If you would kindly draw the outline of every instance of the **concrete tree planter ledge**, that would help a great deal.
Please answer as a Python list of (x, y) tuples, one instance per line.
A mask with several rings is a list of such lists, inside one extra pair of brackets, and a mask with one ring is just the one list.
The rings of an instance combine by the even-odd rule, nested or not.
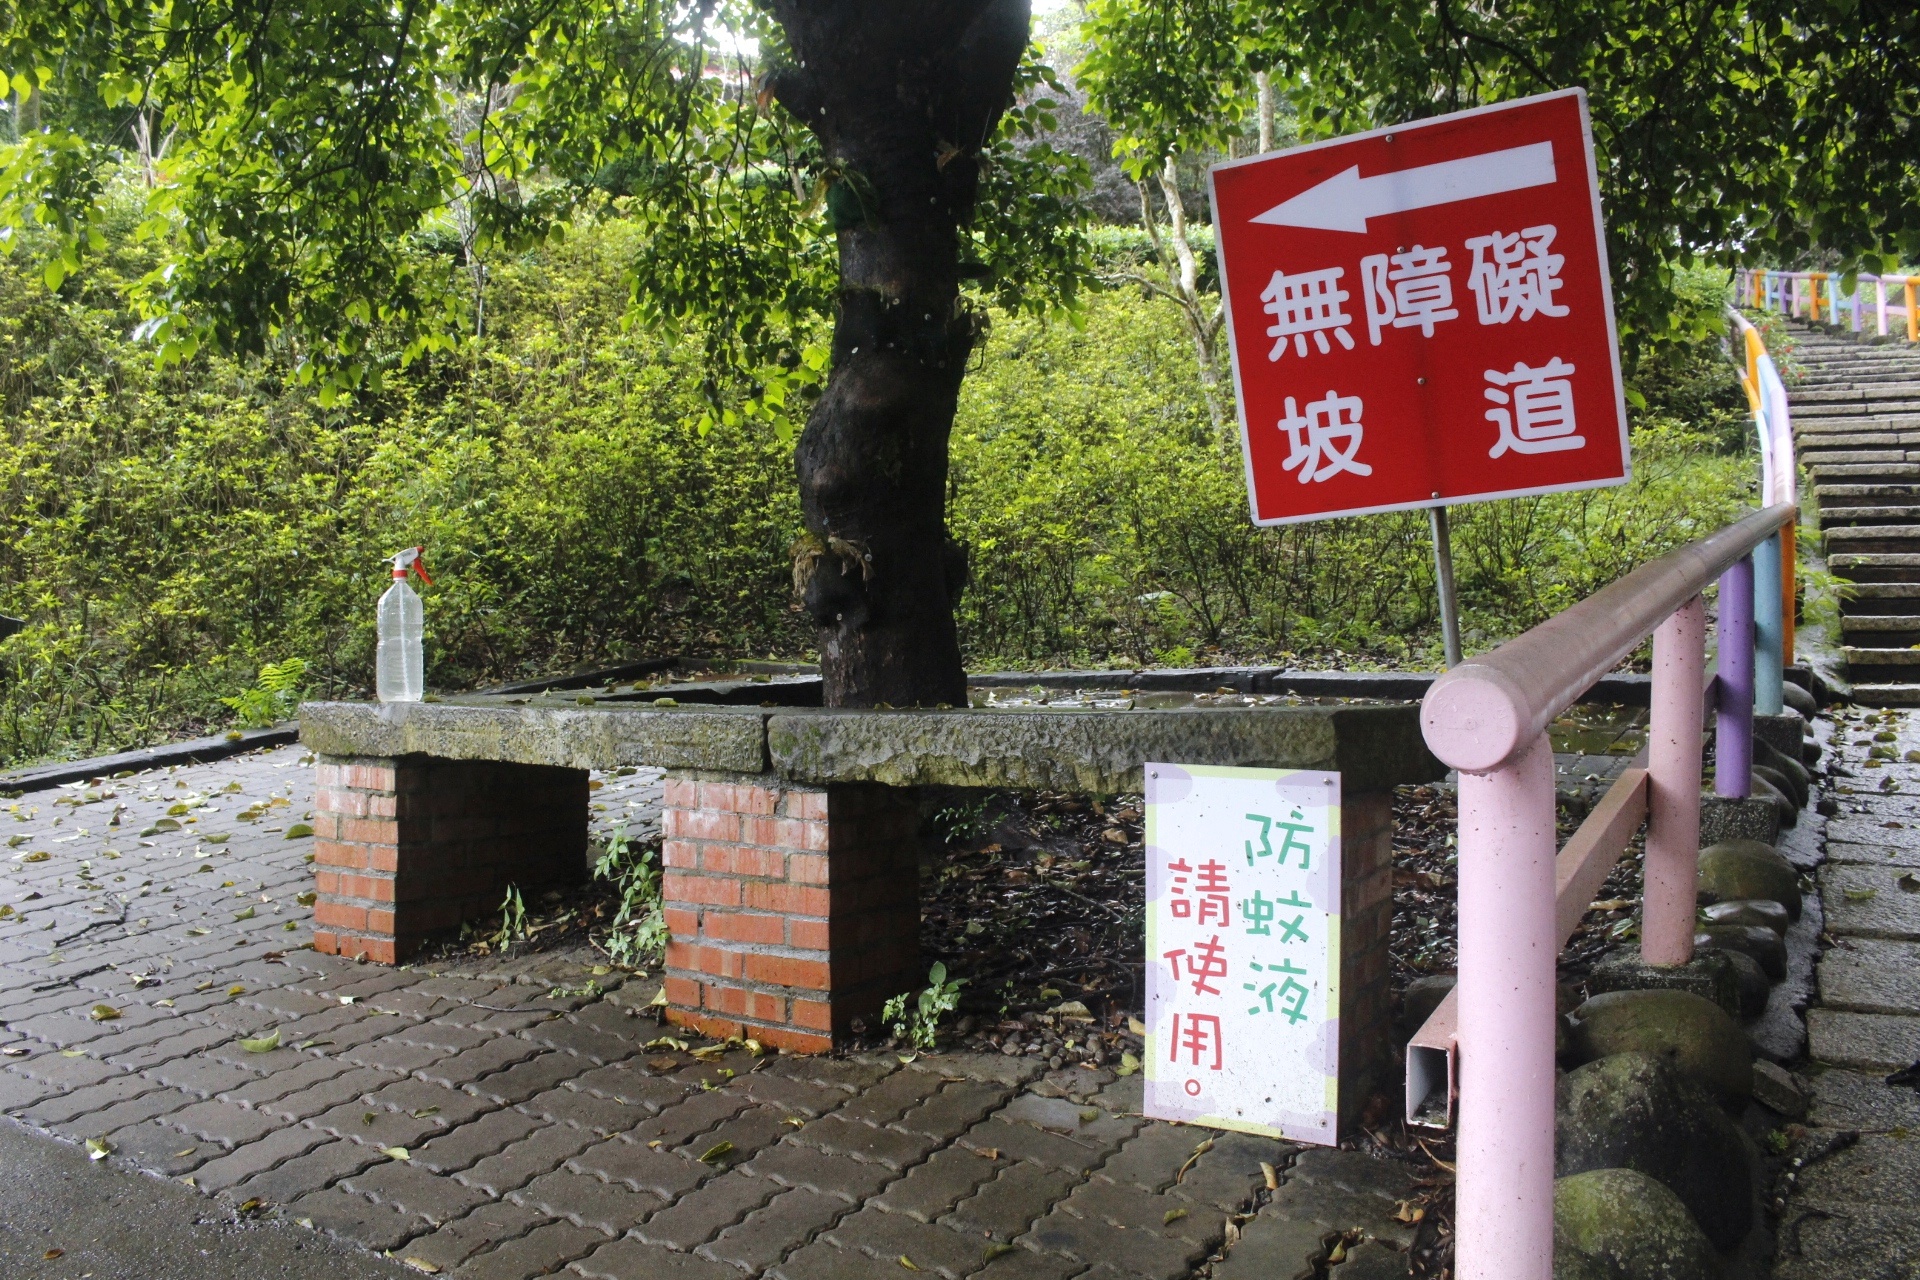
[(527, 889), (579, 880), (586, 870), (588, 770), (647, 765), (667, 770), (662, 828), (669, 1018), (713, 1035), (742, 1035), (800, 1052), (826, 1050), (891, 995), (920, 985), (916, 786), (940, 786), (1110, 794), (1141, 791), (1143, 761), (1341, 771), (1343, 778), (1342, 1048), (1353, 1078), (1342, 1096), (1361, 1100), (1391, 1066), (1387, 941), (1391, 918), (1391, 789), (1440, 778), (1445, 770), (1424, 746), (1415, 703), (1352, 703), (1241, 708), (860, 710), (648, 705), (537, 706), (478, 696), (417, 704), (310, 703), (301, 709), (302, 740), (318, 754), (316, 948), (396, 964), (435, 934), (495, 913), (508, 883)]

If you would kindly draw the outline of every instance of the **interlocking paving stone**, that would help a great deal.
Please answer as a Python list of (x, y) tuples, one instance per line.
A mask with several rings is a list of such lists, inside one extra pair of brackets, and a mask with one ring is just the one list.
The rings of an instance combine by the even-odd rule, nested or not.
[(343, 1140), (332, 1140), (306, 1154), (285, 1162), (236, 1186), (230, 1194), (238, 1198), (256, 1197), (266, 1203), (286, 1204), (385, 1159), (376, 1150)]
[(338, 1105), (310, 1119), (308, 1123), (332, 1135), (376, 1147), (414, 1147), (445, 1128), (436, 1115), (417, 1119), (407, 1113), (388, 1109), (364, 1098)]
[[(564, 1053), (544, 1050), (540, 1055), (466, 1085), (466, 1089), (476, 1096), (507, 1105), (521, 1103), (590, 1069), (592, 1064)], [(431, 1075), (423, 1073), (423, 1078), (432, 1079)]]
[[(125, 1069), (86, 1055), (71, 1057), (56, 1051), (45, 1051), (28, 1058), (14, 1060), (9, 1065), (9, 1071), (68, 1090), (79, 1089), (128, 1076)], [(148, 1077), (160, 1084), (191, 1088), (178, 1080), (155, 1075)]]
[(365, 1068), (349, 1068), (343, 1072), (304, 1088), (266, 1102), (255, 1104), (260, 1110), (292, 1119), (306, 1119), (320, 1115), (342, 1105), (356, 1103), (364, 1096), (381, 1089), (394, 1080), (391, 1075)]
[(553, 1274), (570, 1262), (585, 1257), (605, 1242), (606, 1237), (598, 1232), (567, 1221), (556, 1221), (536, 1228), (524, 1236), (508, 1240), (495, 1248), (471, 1257), (460, 1270), (460, 1275), (475, 1280), (522, 1280), (526, 1277)]
[[(740, 1170), (733, 1170), (683, 1194), (672, 1203), (635, 1228), (633, 1234), (644, 1240), (686, 1252), (709, 1240), (785, 1190), (785, 1186), (768, 1178), (753, 1177)], [(844, 1208), (851, 1202), (835, 1197)]]
[(449, 1222), (432, 1232), (414, 1239), (404, 1246), (404, 1259), (418, 1259), (449, 1272), (474, 1255), (526, 1234), (549, 1220), (536, 1211), (506, 1201), (488, 1201), (465, 1216)]
[(678, 1104), (664, 1110), (657, 1116), (637, 1126), (627, 1136), (642, 1142), (660, 1140), (665, 1147), (676, 1147), (689, 1142), (752, 1105), (743, 1093), (717, 1088), (712, 1092), (692, 1094)]
[(165, 1091), (163, 1086), (138, 1076), (122, 1075), (83, 1088), (64, 1091), (23, 1109), (19, 1114), (27, 1123), (44, 1127), (67, 1122), (152, 1093)]
[(1025, 1160), (1077, 1173), (1084, 1173), (1102, 1161), (1104, 1151), (1025, 1124), (1011, 1123), (994, 1115), (970, 1130), (958, 1142), (971, 1150), (990, 1150), (1017, 1160)]
[(782, 1111), (788, 1115), (813, 1119), (836, 1109), (851, 1095), (840, 1087), (781, 1075), (768, 1070), (754, 1073), (746, 1079), (742, 1087), (754, 1102)]
[(104, 1136), (116, 1159), (149, 1173), (170, 1177), (191, 1173), (222, 1153), (220, 1146), (183, 1138), (178, 1132), (165, 1127), (162, 1121), (150, 1120), (112, 1131)]
[(512, 1036), (499, 1036), (476, 1048), (457, 1053), (421, 1070), (418, 1074), (424, 1080), (456, 1088), (460, 1088), (545, 1052), (539, 1046)]
[(728, 1265), (684, 1253), (675, 1252), (663, 1246), (628, 1237), (604, 1245), (589, 1256), (573, 1264), (571, 1270), (590, 1280), (740, 1280), (740, 1272)]
[[(221, 1191), (264, 1173), (289, 1160), (302, 1155), (331, 1140), (327, 1134), (299, 1124), (284, 1126), (256, 1141), (222, 1154), (219, 1148), (210, 1149), (216, 1157), (196, 1166), (196, 1184), (205, 1191)], [(194, 1145), (183, 1142), (178, 1131), (166, 1130), (164, 1135), (176, 1151)]]
[(499, 1153), (512, 1143), (543, 1127), (543, 1122), (511, 1108), (487, 1113), (431, 1140), (412, 1152), (414, 1161), (422, 1167), (438, 1173), (449, 1173), (468, 1168), (482, 1159)]
[(908, 1068), (896, 1071), (842, 1106), (836, 1114), (843, 1120), (882, 1125), (897, 1119), (907, 1111), (941, 1089), (942, 1081), (938, 1075)]
[(540, 1175), (551, 1172), (598, 1140), (594, 1134), (564, 1125), (549, 1125), (477, 1162), (470, 1168), (454, 1176), (464, 1183), (498, 1197), (527, 1184)]
[(485, 1193), (412, 1166), (411, 1161), (387, 1160), (342, 1180), (339, 1186), (401, 1209), (436, 1227), (463, 1215), (491, 1199)]
[[(748, 1159), (755, 1153), (782, 1140), (796, 1131), (779, 1111), (754, 1106), (691, 1138), (680, 1150), (696, 1158), (722, 1143), (730, 1144), (731, 1150), (725, 1155), (725, 1163), (734, 1164)], [(806, 1142), (807, 1129), (801, 1129), (795, 1137), (795, 1141)]]
[(627, 1063), (614, 1063), (589, 1071), (570, 1082), (569, 1087), (621, 1102), (644, 1107), (655, 1112), (686, 1099), (688, 1090), (684, 1085), (649, 1072), (645, 1067)]
[(673, 1201), (713, 1175), (716, 1170), (694, 1158), (645, 1143), (619, 1138), (613, 1138), (597, 1144), (566, 1162), (566, 1167), (581, 1173), (624, 1184), (636, 1190), (645, 1191), (667, 1201)]
[(564, 1217), (580, 1225), (591, 1227), (609, 1236), (620, 1235), (658, 1210), (664, 1202), (660, 1197), (563, 1168), (536, 1179), (523, 1189), (511, 1193), (512, 1200), (557, 1218)]
[(520, 1104), (518, 1109), (553, 1123), (566, 1123), (600, 1135), (608, 1135), (629, 1132), (654, 1116), (653, 1109), (561, 1086), (541, 1093)]
[(755, 1176), (771, 1178), (787, 1186), (802, 1186), (855, 1201), (871, 1196), (898, 1176), (885, 1165), (862, 1162), (784, 1141), (760, 1153), (744, 1168)]
[(1048, 1098), (1029, 1092), (1014, 1099), (998, 1113), (998, 1117), (1009, 1122), (1022, 1122), (1069, 1137), (1075, 1141), (1097, 1146), (1117, 1145), (1133, 1135), (1140, 1123), (1066, 1098)]
[(369, 1103), (403, 1112), (416, 1119), (431, 1120), (443, 1127), (462, 1125), (492, 1108), (469, 1094), (416, 1079), (404, 1079), (393, 1082), (366, 1096)]
[(1061, 1255), (1039, 1253), (1024, 1247), (1016, 1247), (998, 1253), (981, 1271), (974, 1273), (978, 1280), (1069, 1280), (1074, 1277), (1097, 1276), (1098, 1269), (1089, 1270), (1084, 1263)]
[(12, 1114), (22, 1111), (45, 1099), (55, 1096), (60, 1092), (60, 1086), (45, 1082), (33, 1080), (23, 1075), (9, 1071), (0, 1071), (0, 1110)]
[(315, 1228), (378, 1251), (394, 1249), (423, 1230), (420, 1220), (392, 1205), (380, 1204), (339, 1188), (318, 1191), (302, 1197), (288, 1206), (288, 1213), (297, 1220), (304, 1219)]
[(970, 1081), (955, 1081), (947, 1084), (924, 1102), (906, 1111), (893, 1126), (906, 1131), (926, 1135), (942, 1142), (951, 1141), (994, 1110), (1007, 1102), (1012, 1092), (1011, 1087), (993, 1083)]
[(1080, 1174), (1024, 1162), (1008, 1164), (999, 1161), (998, 1176), (982, 1185), (976, 1194), (960, 1201), (942, 1221), (946, 1225), (964, 1233), (988, 1236), (1001, 1241), (1009, 1241), (1025, 1233), (1080, 1182)]
[(175, 1112), (197, 1101), (194, 1096), (170, 1089), (161, 1089), (101, 1110), (89, 1111), (68, 1120), (45, 1126), (57, 1133), (76, 1138), (104, 1135), (121, 1128)]
[(823, 1233), (819, 1239), (849, 1251), (860, 1251), (878, 1259), (895, 1260), (906, 1257), (924, 1271), (936, 1271), (957, 1280), (985, 1265), (988, 1242), (983, 1238), (966, 1236), (942, 1226), (930, 1225), (869, 1206), (857, 1211)]
[(1224, 1237), (1224, 1218), (1219, 1214), (1195, 1207), (1176, 1197), (1149, 1192), (1133, 1186), (1117, 1184), (1097, 1175), (1076, 1187), (1061, 1206), (1067, 1212), (1086, 1219), (1104, 1221), (1122, 1231), (1178, 1238), (1201, 1247), (1204, 1254), (1212, 1252)]
[(1168, 1280), (1185, 1276), (1191, 1267), (1208, 1253), (1210, 1249), (1178, 1237), (1163, 1235), (1147, 1229), (1119, 1229), (1110, 1221), (1098, 1218), (1082, 1218), (1059, 1206), (1034, 1226), (1025, 1241), (1044, 1251), (1064, 1254), (1090, 1264), (1108, 1264), (1126, 1274)]
[(749, 1214), (742, 1222), (723, 1231), (714, 1241), (695, 1250), (701, 1256), (733, 1265), (754, 1276), (794, 1251), (795, 1247), (848, 1212), (848, 1205), (840, 1198), (797, 1187), (776, 1196), (765, 1206)]
[(914, 1167), (902, 1178), (888, 1186), (873, 1202), (877, 1207), (928, 1222), (938, 1219), (963, 1199), (971, 1196), (985, 1183), (995, 1178), (1003, 1167), (1000, 1161), (988, 1159), (960, 1148), (947, 1148), (934, 1152), (925, 1162)]
[[(883, 1260), (857, 1250), (843, 1249), (824, 1240), (815, 1240), (766, 1274), (774, 1280), (900, 1280), (907, 1273), (896, 1260)], [(737, 1277), (739, 1273), (729, 1268), (730, 1275)]]
[(188, 1107), (167, 1117), (167, 1124), (181, 1133), (202, 1141), (214, 1142), (228, 1149), (256, 1141), (285, 1126), (286, 1121), (269, 1113), (218, 1100), (209, 1100)]
[(276, 1072), (268, 1076), (237, 1085), (219, 1095), (227, 1100), (250, 1106), (263, 1106), (341, 1076), (352, 1070), (346, 1064), (330, 1058), (311, 1058), (298, 1064)]

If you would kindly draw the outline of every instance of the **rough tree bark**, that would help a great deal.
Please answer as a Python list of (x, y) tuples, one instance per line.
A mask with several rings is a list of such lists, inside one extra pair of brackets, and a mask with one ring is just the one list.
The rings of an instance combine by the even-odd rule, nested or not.
[(967, 357), (982, 335), (978, 319), (960, 303), (960, 231), (973, 214), (979, 183), (978, 154), (1008, 105), (1030, 24), (1029, 0), (764, 0), (786, 34), (792, 59), (772, 79), (778, 100), (819, 137), (835, 179), (828, 202), (838, 233), (840, 285), (831, 374), (798, 444), (796, 464), (808, 537), (796, 551), (795, 580), (819, 633), (826, 702), (833, 706), (965, 704), (966, 691), (952, 610), (967, 578), (966, 553), (947, 533), (945, 508), (949, 437)]

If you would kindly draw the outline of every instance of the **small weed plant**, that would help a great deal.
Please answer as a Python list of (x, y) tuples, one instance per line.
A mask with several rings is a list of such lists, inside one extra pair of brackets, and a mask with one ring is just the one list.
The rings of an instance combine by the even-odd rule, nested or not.
[(266, 728), (294, 717), (305, 692), (308, 662), (295, 656), (279, 663), (269, 663), (262, 666), (254, 686), (237, 695), (219, 699), (233, 712), (240, 728)]
[(883, 1019), (896, 1037), (908, 1041), (917, 1049), (927, 1050), (935, 1047), (937, 1030), (942, 1019), (957, 1007), (963, 979), (949, 979), (945, 963), (935, 962), (929, 972), (929, 985), (916, 996), (912, 993), (903, 993), (888, 1000), (883, 1008)]
[(513, 942), (527, 938), (527, 912), (518, 886), (510, 885), (503, 900), (501, 925), (493, 941), (496, 950), (503, 950)]
[(634, 967), (661, 949), (668, 938), (661, 902), (661, 873), (654, 849), (634, 846), (623, 824), (612, 833), (594, 867), (594, 877), (611, 883), (621, 899), (616, 915), (600, 945), (611, 960), (622, 967)]

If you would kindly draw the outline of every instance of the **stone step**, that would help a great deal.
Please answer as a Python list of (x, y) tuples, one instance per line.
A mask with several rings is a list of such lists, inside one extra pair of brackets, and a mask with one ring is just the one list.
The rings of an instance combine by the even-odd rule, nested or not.
[(1799, 452), (1806, 465), (1877, 464), (1900, 463), (1920, 460), (1905, 450), (1897, 448), (1882, 448), (1874, 449), (1825, 447), (1816, 443), (1802, 442)]
[(1808, 431), (1804, 430), (1796, 432), (1796, 447), (1801, 454), (1854, 449), (1903, 449), (1920, 448), (1920, 431), (1891, 428), (1884, 430)]
[(1842, 651), (1847, 665), (1849, 678), (1855, 684), (1920, 684), (1920, 649), (1864, 647), (1848, 645)]
[(1833, 554), (1828, 557), (1829, 570), (1843, 579), (1858, 582), (1887, 583), (1920, 582), (1920, 554), (1863, 553), (1859, 554)]
[(1813, 405), (1865, 403), (1881, 400), (1899, 400), (1920, 399), (1920, 381), (1890, 381), (1859, 386), (1838, 385), (1816, 388), (1799, 387), (1789, 391), (1789, 403), (1795, 405)]
[(1912, 648), (1920, 643), (1920, 616), (1909, 614), (1858, 614), (1846, 613), (1841, 618), (1842, 632), (1848, 643), (1863, 646), (1862, 652), (1873, 653), (1914, 654), (1915, 664), (1882, 662), (1881, 665), (1920, 666), (1920, 651)]
[(1822, 504), (1819, 517), (1822, 527), (1829, 530), (1851, 526), (1862, 526), (1920, 524), (1920, 505), (1900, 506), (1829, 506)]
[(1906, 525), (1890, 524), (1886, 525), (1864, 525), (1835, 528), (1827, 531), (1825, 536), (1830, 553), (1920, 553), (1920, 527)]
[(1920, 706), (1920, 684), (1910, 684), (1895, 682), (1856, 682), (1852, 684), (1855, 704), (1870, 707), (1897, 707)]
[(1897, 505), (1904, 499), (1920, 502), (1920, 484), (1885, 483), (1881, 484), (1869, 483), (1855, 484), (1837, 483), (1816, 485), (1813, 491), (1816, 500), (1822, 508), (1852, 506)]
[(1807, 468), (1813, 475), (1817, 484), (1826, 478), (1866, 481), (1903, 480), (1920, 480), (1920, 463), (1877, 463), (1871, 464), (1829, 463), (1816, 459), (1808, 462)]
[(1920, 610), (1920, 582), (1863, 582), (1852, 584), (1843, 605), (1847, 617), (1862, 617), (1870, 615), (1893, 615), (1910, 614)]
[(1831, 403), (1803, 404), (1789, 400), (1790, 413), (1796, 422), (1828, 422), (1843, 423), (1871, 416), (1908, 416), (1920, 414), (1920, 400), (1853, 401), (1845, 403)]
[(1841, 439), (1851, 436), (1861, 436), (1876, 440), (1885, 440), (1888, 436), (1906, 433), (1920, 433), (1920, 416), (1906, 415), (1867, 415), (1838, 418), (1807, 417), (1796, 412), (1792, 415), (1795, 438)]

